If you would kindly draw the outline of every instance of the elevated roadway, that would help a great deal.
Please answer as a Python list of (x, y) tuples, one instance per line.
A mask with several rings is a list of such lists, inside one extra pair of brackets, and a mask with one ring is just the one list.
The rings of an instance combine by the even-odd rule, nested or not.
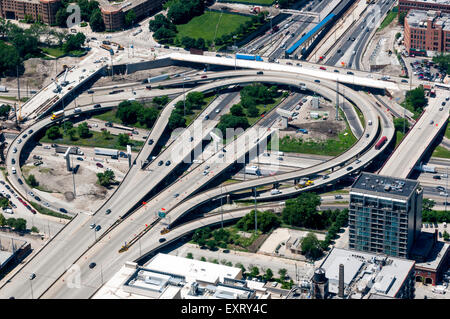
[[(183, 201), (181, 205), (177, 206), (172, 210), (168, 209), (181, 200), (181, 195), (174, 198), (173, 195), (177, 189), (188, 190), (188, 193), (192, 193), (197, 188), (205, 184), (204, 177), (199, 173), (205, 168), (201, 167), (197, 172), (188, 173), (191, 177), (185, 176), (161, 193), (155, 198), (148, 202), (149, 203), (131, 216), (134, 219), (128, 218), (109, 233), (107, 240), (105, 237), (96, 246), (77, 261), (77, 264), (81, 263), (81, 268), (83, 281), (81, 290), (69, 290), (64, 287), (63, 278), (68, 279), (67, 274), (62, 277), (44, 296), (54, 298), (69, 298), (78, 297), (82, 298), (88, 296), (95, 288), (89, 283), (96, 283), (101, 284), (98, 271), (91, 271), (87, 266), (89, 262), (95, 260), (98, 264), (107, 265), (107, 271), (112, 273), (113, 269), (120, 265), (127, 260), (131, 260), (126, 256), (130, 256), (129, 251), (121, 254), (116, 251), (123, 243), (127, 239), (124, 235), (127, 233), (133, 235), (139, 233), (139, 228), (146, 229), (144, 223), (151, 223), (155, 216), (155, 210), (165, 206), (169, 212), (168, 217), (172, 222), (178, 217), (182, 215), (184, 211), (180, 207), (185, 203), (192, 200)], [(142, 238), (143, 240), (130, 247), (131, 250), (136, 251), (135, 249), (150, 242), (155, 242), (159, 236), (159, 232), (166, 223), (163, 221), (155, 226), (146, 234)], [(223, 194), (229, 193), (237, 190), (254, 187), (254, 184), (247, 185), (245, 181), (235, 190), (228, 189), (228, 186), (223, 187)], [(270, 184), (276, 182), (279, 178), (264, 181), (260, 180), (251, 182), (257, 185)], [(220, 192), (205, 200), (216, 198), (222, 196)], [(298, 173), (285, 178), (290, 179), (294, 179), (300, 174)], [(217, 165), (214, 160), (212, 163), (206, 162), (201, 165)], [(194, 197), (196, 203), (200, 196), (204, 198), (203, 194)], [(323, 87), (317, 86), (317, 90), (323, 92)], [(372, 135), (376, 135), (376, 130), (370, 129)], [(217, 171), (215, 168), (210, 168), (211, 173)], [(335, 93), (330, 90), (329, 94), (333, 97)], [(195, 183), (196, 179), (201, 182)], [(103, 276), (107, 277), (104, 271)], [(371, 115), (369, 110), (365, 110)], [(361, 144), (365, 144), (364, 140)], [(116, 252), (113, 251), (115, 247)]]
[[(449, 96), (447, 91), (437, 90), (435, 99), (430, 97), (428, 105), (419, 119), (406, 135), (379, 172), (380, 175), (402, 178), (407, 178), (417, 164), (428, 149), (432, 146), (435, 139), (445, 127), (449, 116), (449, 112), (450, 102), (445, 101), (445, 98)], [(447, 103), (442, 107), (443, 101)]]

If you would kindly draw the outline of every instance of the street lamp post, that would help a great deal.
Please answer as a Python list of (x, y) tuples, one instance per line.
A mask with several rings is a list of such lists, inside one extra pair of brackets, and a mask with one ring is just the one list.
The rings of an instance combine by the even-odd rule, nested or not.
[(185, 88), (184, 84), (185, 78), (183, 75), (183, 95), (184, 111), (184, 116), (186, 116), (185, 103)]

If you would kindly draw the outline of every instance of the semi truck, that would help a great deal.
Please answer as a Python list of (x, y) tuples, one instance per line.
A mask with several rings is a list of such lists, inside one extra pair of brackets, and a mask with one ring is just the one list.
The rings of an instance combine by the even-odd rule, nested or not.
[(420, 171), (430, 173), (436, 173), (436, 168), (434, 166), (426, 165), (420, 165), (415, 168), (419, 170)]
[(8, 92), (8, 90), (6, 86), (0, 86), (0, 92)]
[(254, 61), (263, 61), (263, 59), (258, 55), (250, 55), (240, 54), (236, 54), (236, 59), (240, 59)]
[(246, 174), (257, 175), (257, 176), (261, 175), (261, 173), (259, 167), (255, 165), (251, 166), (246, 166), (245, 168), (245, 172)]
[[(71, 147), (69, 154), (78, 155), (84, 155), (84, 153), (77, 147)], [(69, 147), (61, 146), (56, 146), (55, 148), (55, 152), (57, 153), (61, 153), (65, 154), (68, 148)]]
[(118, 157), (119, 155), (119, 151), (117, 150), (112, 149), (98, 148), (94, 148), (95, 155), (99, 155), (110, 156)]

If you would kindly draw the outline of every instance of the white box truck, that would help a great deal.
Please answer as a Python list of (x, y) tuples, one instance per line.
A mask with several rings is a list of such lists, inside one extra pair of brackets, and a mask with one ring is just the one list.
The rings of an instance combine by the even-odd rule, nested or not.
[(276, 189), (272, 189), (270, 193), (272, 195), (280, 194), (282, 192), (280, 190)]
[(261, 173), (259, 167), (254, 165), (255, 166), (246, 166), (245, 169), (245, 173), (247, 174), (256, 175), (260, 175)]

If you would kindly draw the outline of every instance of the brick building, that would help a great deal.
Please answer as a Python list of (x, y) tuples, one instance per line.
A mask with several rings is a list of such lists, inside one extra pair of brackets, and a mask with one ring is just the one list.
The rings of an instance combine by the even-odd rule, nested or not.
[(40, 20), (45, 23), (50, 25), (55, 23), (56, 12), (57, 12), (61, 5), (60, 0), (0, 0), (0, 16), (4, 18), (20, 20), (25, 19), (25, 16), (28, 15), (32, 16), (35, 21)]
[(399, 13), (403, 12), (407, 12), (410, 10), (433, 10), (440, 11), (444, 13), (450, 13), (450, 0), (399, 0)]
[(412, 53), (418, 55), (426, 55), (426, 51), (446, 52), (450, 52), (450, 14), (442, 13), (439, 11), (430, 11), (410, 10), (405, 18), (404, 31), (404, 43), (406, 48), (410, 54)]

